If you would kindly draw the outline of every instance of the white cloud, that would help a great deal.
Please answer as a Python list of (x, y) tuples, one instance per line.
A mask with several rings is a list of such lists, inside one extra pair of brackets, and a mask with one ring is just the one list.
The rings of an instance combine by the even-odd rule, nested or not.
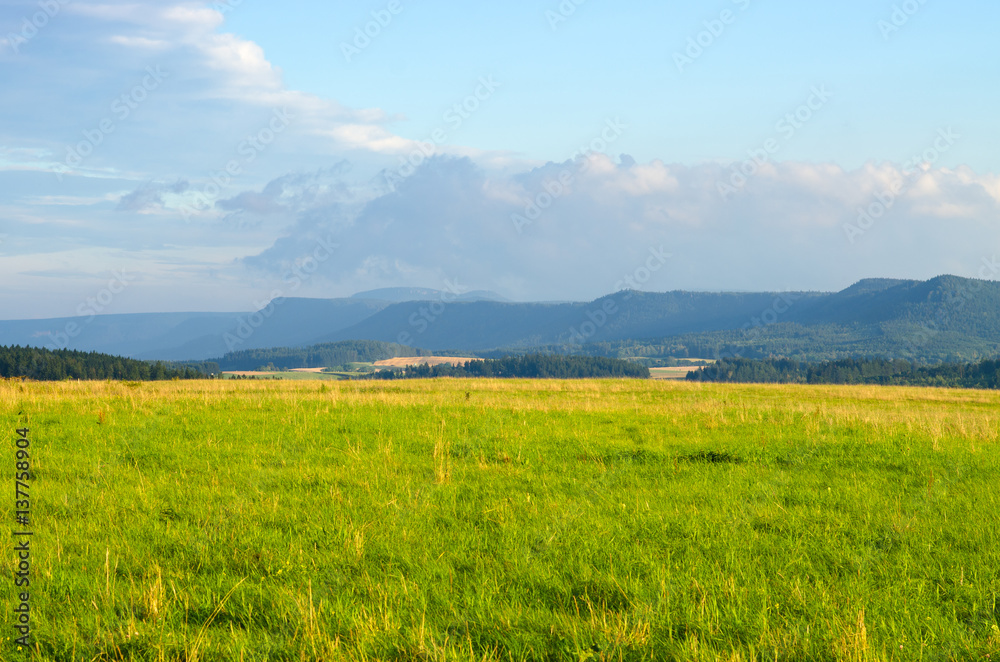
[[(147, 292), (172, 292), (170, 301), (189, 300), (191, 309), (243, 309), (267, 292), (324, 237), (334, 235), (343, 248), (298, 295), (331, 296), (391, 285), (439, 286), (445, 278), (524, 299), (592, 298), (611, 291), (624, 274), (633, 273), (651, 249), (663, 246), (676, 257), (646, 286), (650, 289), (837, 288), (865, 276), (930, 277), (964, 263), (972, 276), (981, 258), (1000, 242), (1000, 177), (967, 169), (929, 169), (914, 180), (896, 164), (871, 162), (850, 171), (832, 163), (768, 162), (726, 201), (718, 189), (733, 173), (725, 164), (682, 165), (665, 158), (644, 163), (591, 154), (585, 164), (528, 162), (510, 153), (445, 144), (391, 192), (378, 172), (394, 169), (420, 145), (391, 131), (397, 116), (378, 108), (358, 109), (289, 88), (259, 45), (224, 31), (223, 15), (199, 2), (97, 3), (75, 0), (11, 69), (0, 99), (7, 111), (0, 132), (0, 231), (20, 253), (0, 259), (0, 279), (18, 284), (22, 304), (30, 288), (43, 295), (54, 279), (23, 278), (22, 272), (116, 268), (118, 262), (146, 266)], [(852, 244), (843, 229), (885, 192), (905, 179), (909, 183), (884, 214)], [(148, 67), (160, 67), (168, 76), (121, 115), (114, 105), (141, 85)], [(86, 138), (92, 152), (59, 181), (53, 174)], [(207, 210), (185, 220), (179, 208), (215, 184)], [(520, 233), (511, 217), (543, 202), (537, 216)], [(275, 110), (286, 109), (292, 121), (278, 134), (269, 129)], [(267, 144), (247, 150), (248, 140), (263, 137)], [(235, 160), (239, 175), (220, 177)], [(106, 119), (112, 130), (95, 134)], [(557, 190), (551, 183), (570, 173)]]
[[(888, 163), (850, 171), (828, 164), (781, 163), (767, 170), (737, 197), (725, 202), (715, 187), (728, 170), (720, 165), (617, 164), (598, 155), (584, 173), (569, 164), (553, 164), (510, 178), (485, 171), (469, 160), (438, 158), (428, 162), (394, 192), (377, 197), (346, 218), (342, 208), (329, 219), (303, 205), (285, 235), (265, 251), (245, 261), (250, 268), (278, 273), (308, 251), (314, 237), (332, 232), (346, 249), (319, 274), (325, 286), (345, 291), (367, 285), (421, 285), (452, 277), (519, 298), (588, 298), (609, 292), (622, 273), (630, 273), (649, 248), (664, 246), (676, 256), (659, 281), (650, 284), (651, 289), (696, 288), (743, 289), (797, 287), (834, 288), (876, 273), (929, 278), (965, 260), (972, 275), (985, 247), (998, 244), (1000, 214), (993, 199), (983, 195), (983, 185), (992, 185), (995, 178), (938, 170), (925, 174), (938, 185), (903, 194), (892, 208), (854, 244), (847, 239), (843, 227), (856, 221), (859, 207), (877, 201), (876, 196), (906, 174)], [(569, 167), (575, 181), (519, 234), (511, 218)], [(920, 235), (923, 253), (900, 252), (899, 246), (912, 244), (912, 235)], [(955, 235), (979, 238), (954, 251)]]
[(25, 198), (22, 203), (28, 206), (63, 206), (76, 207), (94, 205), (104, 203), (116, 203), (124, 196), (129, 195), (129, 191), (113, 192), (97, 196), (48, 195), (33, 196)]
[(360, 124), (343, 124), (322, 133), (333, 137), (344, 146), (369, 150), (382, 153), (397, 154), (416, 148), (417, 143), (392, 134), (380, 126), (376, 126)]
[[(205, 56), (205, 65), (222, 73), (227, 86), (223, 89), (235, 98), (251, 101), (259, 98), (260, 93), (274, 93), (284, 91), (280, 73), (266, 58), (263, 51), (257, 44), (239, 38), (231, 34), (214, 34), (195, 45)], [(286, 96), (280, 95), (276, 98), (290, 101), (302, 96), (291, 94)], [(268, 96), (271, 102), (277, 99), (273, 96)]]
[(171, 43), (165, 40), (134, 36), (115, 35), (108, 38), (111, 43), (130, 49), (139, 50), (156, 51), (165, 50), (171, 47)]
[[(294, 163), (319, 165), (319, 159), (339, 156), (348, 150), (356, 162), (375, 166), (382, 154), (406, 150), (411, 142), (392, 134), (387, 125), (395, 119), (379, 108), (351, 109), (333, 100), (286, 88), (280, 69), (272, 64), (258, 44), (224, 31), (224, 15), (200, 2), (124, 3), (75, 1), (66, 6), (66, 13), (24, 51), (0, 95), (0, 102), (12, 108), (0, 130), (0, 168), (36, 168), (80, 176), (125, 176), (143, 180), (182, 176), (197, 182), (227, 163), (244, 139), (266, 129), (270, 112), (283, 109), (295, 120), (276, 146), (256, 162), (254, 174), (260, 182), (290, 170)], [(71, 151), (82, 144), (87, 154), (84, 159), (71, 158)], [(147, 67), (161, 73), (162, 80), (149, 81)], [(49, 55), (59, 57), (60, 67), (53, 68)], [(69, 60), (57, 51), (73, 53)], [(27, 147), (35, 154), (15, 151)], [(34, 103), (16, 102), (31, 97)]]

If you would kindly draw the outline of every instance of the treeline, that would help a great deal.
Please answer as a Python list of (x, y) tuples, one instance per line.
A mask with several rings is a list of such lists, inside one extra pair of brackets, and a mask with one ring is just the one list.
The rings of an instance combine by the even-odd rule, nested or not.
[(205, 375), (219, 375), (221, 371), (218, 363), (214, 361), (164, 361), (163, 364), (167, 369), (182, 370), (190, 368)]
[(985, 337), (970, 336), (941, 324), (936, 327), (916, 322), (894, 322), (880, 324), (843, 326), (833, 325), (804, 325), (796, 323), (779, 323), (755, 328), (686, 334), (662, 339), (597, 342), (574, 346), (549, 345), (542, 347), (543, 351), (589, 355), (602, 355), (625, 359), (706, 359), (715, 360), (738, 357), (756, 359), (782, 356), (809, 363), (838, 360), (859, 356), (878, 356), (902, 358), (922, 364), (939, 363), (969, 363), (991, 358), (1000, 354), (1000, 335)]
[(38, 381), (52, 381), (68, 379), (99, 380), (155, 381), (177, 379), (203, 379), (208, 376), (194, 367), (179, 367), (159, 362), (146, 362), (94, 352), (89, 353), (72, 350), (58, 350), (14, 346), (0, 348), (0, 378), (26, 378)]
[(383, 370), (372, 374), (371, 379), (426, 378), (448, 377), (471, 378), (540, 378), (563, 379), (592, 378), (629, 378), (648, 379), (651, 371), (645, 366), (623, 360), (601, 357), (567, 356), (532, 354), (466, 362), (462, 365), (441, 364), (436, 366), (422, 365), (393, 370)]
[(358, 362), (369, 363), (392, 358), (418, 356), (431, 356), (431, 352), (416, 349), (399, 344), (376, 341), (359, 340), (321, 344), (303, 348), (279, 348), (243, 350), (229, 353), (215, 361), (223, 371), (252, 371), (264, 367), (271, 369), (286, 370), (298, 368), (310, 368), (329, 367)]
[(859, 384), (894, 385), (994, 389), (1000, 388), (1000, 360), (987, 360), (976, 363), (948, 363), (933, 365), (918, 365), (903, 359), (847, 359), (814, 364), (785, 359), (741, 359), (722, 359), (714, 364), (688, 374), (687, 379), (693, 381), (745, 383)]

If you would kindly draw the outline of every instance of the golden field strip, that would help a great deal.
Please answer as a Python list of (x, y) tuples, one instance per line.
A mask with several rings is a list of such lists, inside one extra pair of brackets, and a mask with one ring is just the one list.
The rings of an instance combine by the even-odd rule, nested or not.
[(687, 366), (682, 366), (678, 367), (664, 367), (650, 368), (651, 378), (659, 380), (684, 380), (689, 372), (696, 370), (698, 368)]
[[(901, 660), (987, 660), (1000, 656), (1000, 462), (998, 456), (1000, 393), (909, 388), (718, 385), (667, 381), (444, 380), (388, 382), (262, 381), (0, 383), (0, 422), (7, 445), (8, 498), (0, 500), (1, 516), (12, 521), (15, 429), (29, 427), (32, 440), (32, 660)], [(11, 615), (17, 599), (9, 565), (0, 592), (0, 609)], [(7, 631), (0, 646), (2, 660), (23, 659)], [(4, 537), (2, 559), (14, 559), (13, 541)]]
[(477, 358), (467, 357), (399, 357), (391, 359), (387, 359), (374, 362), (374, 366), (378, 368), (389, 367), (406, 367), (420, 365), (425, 365), (434, 366), (446, 364), (451, 365), (463, 365), (472, 361), (482, 360)]

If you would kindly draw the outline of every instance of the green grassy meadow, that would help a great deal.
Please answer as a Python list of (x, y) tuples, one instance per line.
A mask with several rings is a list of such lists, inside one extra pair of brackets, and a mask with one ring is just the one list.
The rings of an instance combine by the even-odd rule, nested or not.
[[(182, 660), (189, 662), (260, 660), (1000, 660), (1000, 460), (997, 453), (1000, 393), (906, 388), (716, 385), (644, 381), (443, 381), (394, 382), (222, 381), (147, 383), (0, 383), (0, 423), (8, 454), (1, 513), (13, 531), (15, 428), (31, 427), (33, 467), (32, 651), (16, 651), (10, 626), (1, 631), (0, 658), (55, 661)], [(8, 623), (15, 604), (12, 539), (4, 535), (0, 606)]]

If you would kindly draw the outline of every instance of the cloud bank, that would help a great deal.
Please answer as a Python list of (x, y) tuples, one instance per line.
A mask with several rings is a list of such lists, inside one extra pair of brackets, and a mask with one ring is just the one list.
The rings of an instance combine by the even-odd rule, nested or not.
[(263, 251), (240, 261), (246, 268), (278, 275), (306, 255), (316, 237), (336, 236), (340, 251), (318, 274), (332, 285), (349, 290), (367, 285), (439, 284), (448, 277), (524, 299), (592, 298), (609, 292), (628, 274), (641, 267), (651, 249), (666, 249), (673, 257), (645, 289), (834, 289), (863, 276), (931, 276), (947, 272), (969, 275), (998, 247), (1000, 182), (996, 176), (979, 176), (968, 170), (907, 170), (884, 162), (849, 171), (827, 164), (783, 163), (765, 166), (736, 194), (725, 198), (718, 190), (732, 168), (711, 164), (692, 167), (659, 162), (640, 164), (629, 158), (592, 154), (575, 162), (553, 163), (512, 176), (494, 175), (467, 158), (434, 158), (394, 189), (353, 209), (308, 192), (278, 202), (273, 186), (252, 198), (267, 214), (242, 211), (261, 218), (280, 206), (288, 224), (284, 235)]

